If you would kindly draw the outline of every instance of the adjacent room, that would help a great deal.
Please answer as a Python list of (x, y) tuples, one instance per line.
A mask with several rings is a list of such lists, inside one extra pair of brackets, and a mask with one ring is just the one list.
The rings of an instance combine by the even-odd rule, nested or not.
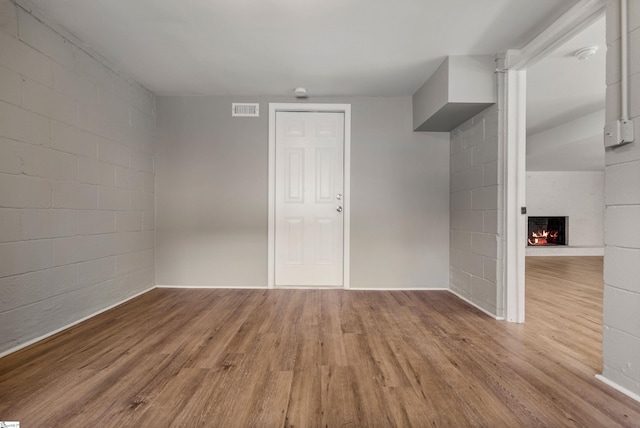
[[(602, 130), (605, 124), (606, 71), (606, 19), (602, 17), (561, 46), (527, 71), (526, 205), (529, 220), (527, 226), (527, 256), (604, 256), (604, 234), (605, 150), (602, 141)], [(545, 230), (550, 217), (560, 222), (560, 230)], [(533, 234), (541, 235), (544, 231), (559, 235), (548, 240), (536, 238)], [(535, 222), (544, 222), (543, 228), (536, 227)]]
[(24, 426), (399, 426), (638, 426), (640, 422), (640, 221), (640, 146), (634, 137), (640, 122), (640, 3), (630, 0), (514, 0), (476, 1), (253, 0), (0, 0), (0, 420)]

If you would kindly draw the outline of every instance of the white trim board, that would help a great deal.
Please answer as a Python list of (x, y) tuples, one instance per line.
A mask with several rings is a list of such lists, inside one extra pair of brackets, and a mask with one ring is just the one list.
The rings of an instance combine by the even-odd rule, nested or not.
[(534, 256), (532, 257), (545, 256), (604, 256), (604, 247), (587, 247), (565, 246), (554, 246), (544, 247), (527, 247), (525, 252), (527, 257)]
[[(502, 184), (499, 196), (499, 207), (504, 211), (503, 218), (501, 244), (504, 257), (503, 270), (497, 279), (503, 283), (502, 303), (506, 320), (510, 322), (523, 323), (525, 318), (525, 264), (526, 216), (521, 213), (520, 208), (525, 206), (526, 160), (525, 144), (526, 140), (526, 100), (526, 71), (509, 69), (499, 74), (498, 84), (501, 106), (499, 110), (501, 143), (499, 158), (504, 159), (499, 165), (499, 173)], [(503, 60), (507, 62), (514, 52), (509, 51)]]
[(503, 317), (499, 317), (483, 308), (477, 305), (476, 303), (472, 302), (458, 293), (450, 289), (447, 289), (449, 292), (470, 305), (484, 313), (495, 320), (502, 321), (506, 318)]
[(595, 378), (629, 397), (638, 402), (640, 402), (640, 395), (637, 394), (614, 382), (610, 380), (602, 375), (595, 375)]
[(0, 353), (0, 358), (20, 350), (57, 334), (105, 312), (136, 298), (153, 290), (158, 287), (154, 286), (153, 287), (138, 293), (121, 301), (82, 318), (48, 333), (20, 344), (14, 347)]
[(359, 291), (449, 291), (449, 289), (444, 287), (430, 288), (426, 287), (410, 288), (393, 288), (389, 287), (375, 288), (370, 287), (362, 288), (350, 287), (348, 290), (341, 287), (325, 287), (311, 286), (307, 287), (295, 286), (289, 286), (268, 288), (267, 286), (249, 286), (245, 287), (231, 286), (201, 286), (179, 285), (157, 285), (156, 288), (163, 289), (223, 289), (246, 290), (264, 290), (268, 289), (281, 290), (336, 290)]
[(269, 103), (268, 180), (268, 258), (267, 287), (271, 289), (275, 287), (275, 170), (276, 112), (280, 111), (293, 112), (331, 112), (344, 113), (344, 197), (343, 201), (344, 213), (343, 270), (343, 288), (348, 290), (350, 282), (350, 214), (351, 210), (350, 199), (350, 185), (351, 127), (351, 104), (324, 104), (302, 103)]
[(449, 291), (449, 289), (440, 287), (432, 288), (425, 287), (407, 288), (406, 287), (400, 288), (396, 288), (384, 287), (380, 288), (364, 287), (363, 288), (357, 287), (351, 287), (349, 291)]
[(156, 288), (163, 289), (224, 289), (247, 290), (265, 290), (269, 288), (266, 286), (207, 286), (185, 285), (157, 285)]

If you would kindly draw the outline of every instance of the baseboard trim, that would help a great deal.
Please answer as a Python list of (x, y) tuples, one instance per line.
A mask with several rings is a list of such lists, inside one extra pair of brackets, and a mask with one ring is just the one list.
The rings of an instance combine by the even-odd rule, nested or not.
[(276, 290), (347, 290), (349, 289), (342, 286), (275, 286), (269, 289)]
[(156, 288), (167, 289), (229, 289), (246, 290), (257, 289), (264, 290), (268, 289), (266, 285), (264, 286), (248, 286), (244, 287), (228, 286), (203, 286), (181, 285), (156, 285)]
[(61, 332), (65, 330), (81, 323), (102, 313), (112, 309), (157, 288), (153, 286), (145, 290), (123, 300), (82, 318), (72, 323), (38, 337), (30, 340), (0, 353), (0, 358), (18, 351)]
[(604, 247), (585, 247), (563, 246), (542, 246), (536, 247), (528, 246), (525, 250), (525, 254), (527, 257), (550, 256), (604, 256)]
[(638, 402), (640, 402), (640, 395), (637, 394), (608, 379), (602, 375), (597, 374), (599, 375), (595, 375), (595, 378), (629, 397)]
[(500, 321), (504, 321), (505, 317), (499, 317), (476, 304), (465, 297), (454, 291), (455, 290), (448, 289), (449, 292), (453, 294), (460, 299), (464, 301), (477, 309), (494, 319)]
[[(425, 287), (415, 288), (373, 288), (369, 287), (365, 288), (359, 288), (349, 287), (351, 288), (335, 287), (309, 286), (310, 287), (294, 286), (279, 286), (272, 288), (274, 290), (334, 290), (357, 291), (448, 291), (448, 288), (429, 288)], [(260, 289), (260, 290), (271, 289), (265, 286), (253, 286), (245, 287), (223, 286), (199, 286), (177, 285), (157, 285), (156, 288), (167, 289), (234, 289), (241, 290)]]
[(348, 290), (353, 291), (448, 291), (448, 288), (432, 288), (424, 287), (408, 288), (402, 287), (404, 288), (392, 288), (388, 287), (380, 288), (365, 287), (365, 288), (352, 287)]

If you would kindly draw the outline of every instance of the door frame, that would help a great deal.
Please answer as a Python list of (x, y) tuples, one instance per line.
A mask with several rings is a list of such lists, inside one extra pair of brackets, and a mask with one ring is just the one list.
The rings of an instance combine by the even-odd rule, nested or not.
[(549, 54), (604, 15), (606, 7), (607, 0), (579, 0), (554, 22), (520, 49), (509, 50), (497, 56), (499, 97), (502, 107), (500, 111), (501, 134), (504, 140), (502, 146), (504, 163), (502, 169), (503, 188), (500, 197), (503, 202), (504, 211), (503, 230), (503, 243), (504, 264), (501, 277), (504, 285), (502, 292), (506, 320), (510, 322), (523, 323), (525, 319), (525, 254), (527, 234), (526, 223), (526, 215), (520, 212), (521, 207), (526, 207), (525, 187), (526, 171), (526, 70)]
[(344, 113), (344, 193), (343, 206), (344, 210), (343, 237), (343, 288), (347, 290), (350, 286), (350, 214), (351, 210), (350, 199), (350, 158), (351, 136), (351, 104), (284, 103), (269, 103), (268, 172), (268, 273), (267, 284), (270, 289), (275, 287), (275, 206), (276, 158), (275, 154), (276, 142), (276, 112), (323, 112)]

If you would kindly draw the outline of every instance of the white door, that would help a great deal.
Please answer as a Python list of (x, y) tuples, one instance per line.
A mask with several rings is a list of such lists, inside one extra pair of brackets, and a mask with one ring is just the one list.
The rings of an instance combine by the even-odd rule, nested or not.
[(314, 112), (276, 112), (275, 172), (275, 286), (343, 286), (344, 188), (344, 113)]

